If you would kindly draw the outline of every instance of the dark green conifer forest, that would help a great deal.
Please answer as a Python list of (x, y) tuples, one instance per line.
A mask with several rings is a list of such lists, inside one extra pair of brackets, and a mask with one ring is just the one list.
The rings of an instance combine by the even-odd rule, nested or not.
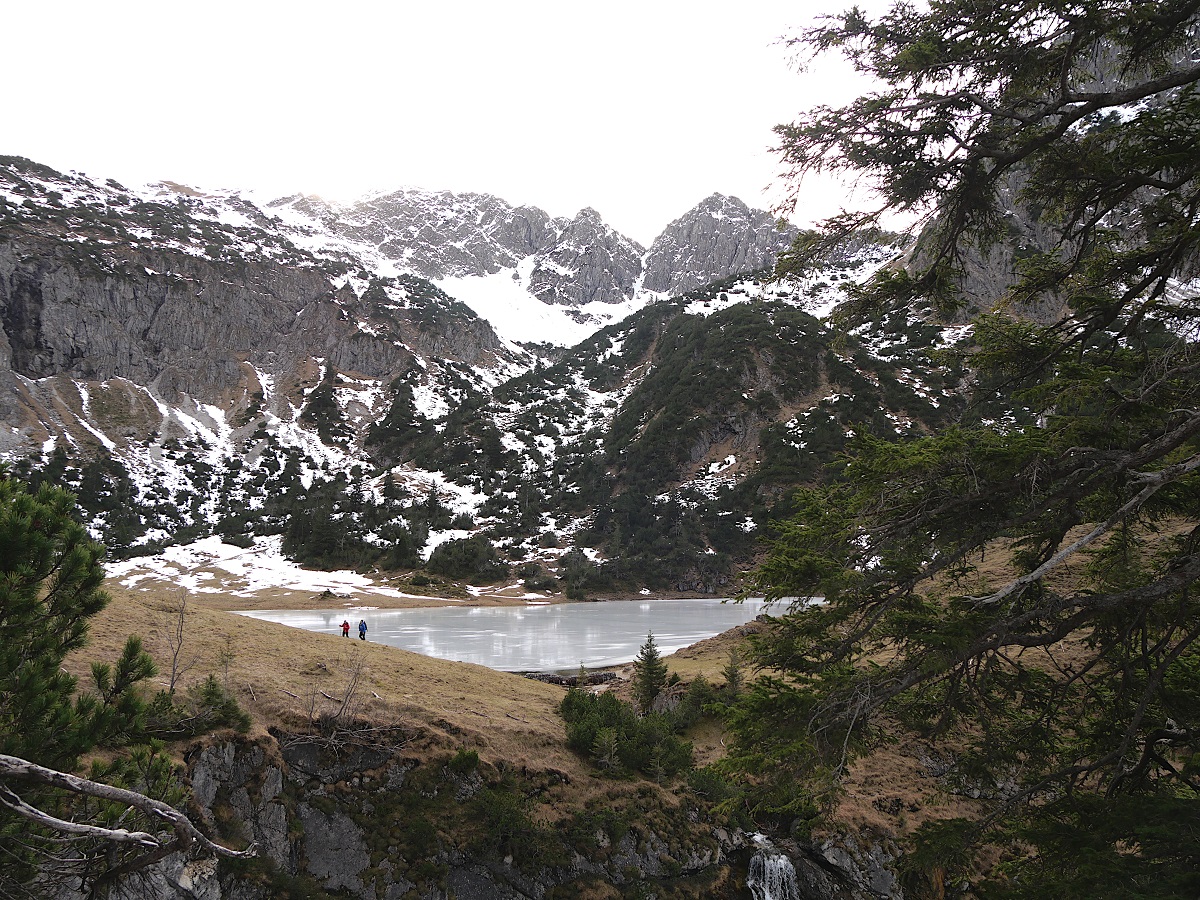
[[(771, 630), (758, 646), (756, 662), (778, 673), (755, 683), (736, 714), (732, 761), (758, 788), (746, 800), (753, 817), (803, 829), (836, 797), (841, 774), (898, 723), (940, 743), (954, 758), (945, 785), (984, 798), (983, 818), (924, 827), (907, 856), (908, 889), (918, 897), (974, 879), (976, 854), (985, 846), (1001, 847), (1004, 861), (977, 890), (991, 897), (1179, 897), (1200, 895), (1200, 477), (1200, 280), (1200, 2), (944, 0), (926, 8), (900, 3), (877, 19), (852, 9), (795, 38), (800, 53), (839, 53), (876, 81), (873, 90), (842, 109), (820, 108), (776, 131), (797, 199), (807, 173), (855, 172), (878, 190), (878, 210), (836, 218), (800, 239), (780, 268), (796, 273), (888, 212), (930, 214), (909, 269), (884, 271), (841, 312), (844, 325), (902, 306), (974, 324), (974, 343), (962, 360), (975, 373), (970, 402), (958, 420), (928, 436), (886, 441), (861, 432), (823, 483), (803, 491), (757, 575), (760, 590), (780, 603)], [(989, 297), (971, 287), (970, 266), (1006, 238), (1015, 214), (1040, 225), (1051, 240), (1016, 255), (1009, 281)], [(999, 392), (1029, 411), (1028, 423), (991, 421), (984, 410)], [(824, 596), (827, 605), (805, 609), (786, 598)]]

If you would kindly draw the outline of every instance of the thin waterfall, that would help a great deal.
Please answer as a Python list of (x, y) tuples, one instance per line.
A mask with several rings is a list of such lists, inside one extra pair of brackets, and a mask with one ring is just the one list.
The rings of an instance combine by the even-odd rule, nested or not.
[(754, 843), (759, 849), (750, 860), (747, 881), (753, 900), (801, 900), (797, 883), (794, 867), (790, 859), (761, 834), (754, 834), (753, 839)]

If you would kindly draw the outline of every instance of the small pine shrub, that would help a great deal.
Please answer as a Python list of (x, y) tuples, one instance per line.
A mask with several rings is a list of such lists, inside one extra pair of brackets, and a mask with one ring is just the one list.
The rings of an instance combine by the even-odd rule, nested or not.
[(640, 717), (632, 705), (607, 692), (595, 695), (573, 686), (561, 702), (560, 711), (565, 721), (568, 745), (576, 752), (594, 761), (599, 767), (612, 771), (631, 770), (659, 779), (677, 775), (690, 769), (693, 765), (692, 746), (678, 736), (672, 717), (656, 714)]
[(457, 775), (465, 775), (478, 769), (479, 763), (479, 756), (477, 751), (461, 748), (456, 753), (449, 761), (448, 767), (451, 772)]
[(241, 732), (248, 731), (252, 720), (214, 675), (209, 675), (207, 679), (192, 688), (183, 699), (161, 691), (152, 699), (147, 708), (147, 733), (154, 737), (170, 740), (194, 737), (222, 727), (229, 727)]

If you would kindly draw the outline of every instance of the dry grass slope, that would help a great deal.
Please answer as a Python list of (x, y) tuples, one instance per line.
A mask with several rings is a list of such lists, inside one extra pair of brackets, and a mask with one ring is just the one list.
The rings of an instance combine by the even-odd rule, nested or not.
[[(256, 730), (271, 726), (300, 727), (317, 718), (331, 716), (404, 726), (427, 735), (428, 741), (477, 750), (482, 757), (515, 759), (536, 754), (547, 765), (572, 766), (571, 756), (561, 744), (562, 725), (557, 710), (562, 688), (468, 664), (446, 662), (378, 644), (299, 630), (238, 615), (210, 605), (204, 595), (190, 595), (187, 602), (181, 660), (187, 668), (180, 680), (184, 688), (214, 674), (253, 716)], [(140, 634), (159, 667), (158, 681), (165, 688), (171, 668), (171, 645), (166, 637), (177, 617), (181, 593), (178, 589), (144, 591), (108, 584), (112, 602), (92, 623), (89, 646), (70, 661), (74, 672), (84, 678), (91, 661), (115, 659), (128, 634)], [(213, 605), (227, 605), (220, 594)]]
[[(667, 807), (680, 801), (670, 787), (618, 781), (603, 776), (566, 747), (564, 724), (558, 712), (564, 688), (471, 664), (445, 661), (374, 643), (309, 632), (237, 615), (227, 610), (255, 606), (281, 608), (313, 606), (314, 597), (273, 590), (268, 602), (208, 593), (187, 595), (179, 689), (184, 691), (214, 674), (253, 717), (252, 735), (262, 736), (272, 726), (303, 730), (319, 718), (336, 716), (376, 726), (400, 727), (411, 736), (404, 753), (415, 759), (442, 759), (460, 749), (473, 750), (489, 766), (529, 773), (552, 772), (555, 786), (539, 809), (551, 822), (601, 798), (614, 804), (651, 789)], [(177, 618), (183, 591), (159, 581), (128, 588), (111, 579), (106, 588), (113, 602), (92, 621), (89, 644), (67, 663), (84, 684), (91, 661), (115, 661), (128, 635), (139, 634), (159, 667), (155, 687), (166, 687), (170, 676), (172, 651), (168, 635)], [(733, 635), (707, 641), (666, 660), (687, 681), (700, 674), (719, 682)], [(720, 754), (724, 735), (710, 722), (693, 736), (700, 765)], [(618, 680), (614, 689), (625, 694), (626, 685)], [(631, 666), (617, 672), (627, 679)]]

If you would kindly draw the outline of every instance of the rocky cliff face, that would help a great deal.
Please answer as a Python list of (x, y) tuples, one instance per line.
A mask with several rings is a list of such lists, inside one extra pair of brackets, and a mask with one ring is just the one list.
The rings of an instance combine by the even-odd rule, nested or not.
[(100, 261), (80, 256), (76, 246), (31, 236), (0, 242), (0, 305), (6, 354), (12, 371), (33, 380), (61, 374), (84, 380), (122, 378), (166, 390), (165, 398), (172, 399), (180, 392), (211, 400), (240, 377), (240, 364), (253, 355), (302, 345), (319, 354), (344, 342), (348, 328), (339, 325), (330, 281), (317, 270), (246, 264), (237, 267), (184, 255), (132, 251)]
[(637, 279), (641, 273), (643, 248), (606, 225), (595, 210), (587, 208), (565, 227), (555, 243), (537, 256), (530, 277), (530, 292), (545, 303), (578, 306), (593, 302), (620, 302), (632, 296)]
[[(643, 809), (639, 821), (622, 825), (625, 810), (598, 817), (582, 809), (571, 811), (552, 829), (539, 827), (503, 804), (507, 791), (543, 793), (562, 773), (509, 770), (503, 780), (491, 767), (458, 757), (424, 758), (403, 751), (407, 735), (375, 728), (366, 742), (349, 734), (327, 735), (278, 732), (257, 740), (220, 740), (195, 747), (186, 757), (193, 798), (191, 814), (228, 845), (256, 844), (259, 857), (247, 865), (227, 866), (177, 855), (114, 887), (113, 900), (139, 900), (147, 896), (201, 898), (205, 900), (264, 900), (299, 890), (312, 897), (399, 898), (417, 895), (428, 900), (522, 900), (552, 896), (577, 896), (601, 883), (622, 895), (727, 900), (763, 896), (762, 885), (747, 887), (752, 856), (760, 851), (743, 832), (705, 824), (697, 810), (675, 820), (667, 808)], [(776, 885), (814, 900), (873, 900), (902, 897), (890, 868), (895, 858), (879, 845), (831, 839), (819, 844), (787, 847), (795, 870)], [(651, 820), (671, 829), (659, 832)]]
[(777, 220), (768, 213), (751, 209), (737, 198), (714, 194), (670, 224), (652, 244), (646, 258), (644, 288), (676, 295), (739, 272), (755, 271), (772, 266), (779, 253), (789, 247), (796, 235), (796, 228), (778, 226)]
[[(510, 831), (538, 827), (511, 810), (498, 820), (494, 813), (509, 790), (543, 792), (561, 773), (523, 770), (507, 775), (518, 784), (505, 788), (493, 768), (473, 762), (462, 766), (454, 758), (426, 759), (403, 751), (409, 735), (374, 728), (368, 741), (347, 733), (331, 736), (277, 732), (259, 741), (223, 741), (196, 748), (186, 757), (194, 797), (193, 814), (230, 844), (256, 843), (260, 854), (253, 864), (232, 869), (174, 857), (113, 896), (142, 897), (149, 883), (162, 897), (267, 898), (278, 896), (285, 885), (301, 886), (312, 896), (458, 898), (540, 898), (555, 890), (566, 896), (597, 882), (632, 890), (653, 885), (679, 897), (740, 897), (721, 838), (710, 828), (681, 821), (680, 833), (660, 834), (648, 829), (586, 823), (590, 815), (579, 809), (581, 822), (514, 836)], [(745, 839), (724, 834), (727, 849), (734, 849)]]
[[(386, 384), (419, 366), (460, 364), (485, 372), (517, 362), (486, 322), (428, 282), (411, 276), (367, 279), (352, 275), (344, 260), (319, 257), (292, 244), (261, 211), (239, 199), (198, 197), (166, 190), (157, 199), (134, 194), (115, 184), (99, 184), (22, 161), (0, 167), (0, 370), (5, 420), (39, 445), (56, 432), (67, 432), (92, 414), (85, 391), (73, 410), (62, 406), (62, 378), (95, 385), (123, 381), (151, 407), (213, 406), (231, 422), (258, 397), (258, 409), (288, 421), (303, 404), (314, 372), (325, 366), (365, 383)], [(117, 416), (127, 425), (141, 419), (145, 438), (170, 417), (165, 408), (156, 416)], [(89, 425), (107, 428), (101, 408)]]
[[(956, 294), (963, 302), (956, 315), (957, 321), (966, 322), (974, 316), (1002, 305), (1011, 313), (1046, 325), (1056, 321), (1064, 314), (1063, 303), (1050, 293), (1033, 303), (1011, 300), (1005, 295), (1019, 281), (1021, 262), (1040, 254), (1070, 252), (1070, 248), (1062, 248), (1058, 225), (1043, 218), (1035, 204), (1023, 194), (1027, 180), (1022, 173), (1009, 173), (1001, 184), (999, 195), (1003, 209), (992, 241), (985, 245), (970, 245), (959, 255)], [(928, 262), (929, 247), (941, 224), (936, 216), (921, 232), (910, 252), (909, 264), (919, 268)]]
[[(0, 379), (8, 388), (7, 409), (48, 402), (49, 379), (64, 377), (80, 382), (103, 383), (123, 380), (169, 408), (198, 404), (219, 408), (231, 422), (246, 407), (246, 398), (257, 394), (263, 411), (290, 421), (323, 364), (356, 380), (385, 385), (426, 358), (457, 361), (486, 371), (511, 359), (488, 324), (427, 285), (390, 283), (380, 289), (381, 302), (364, 304), (349, 286), (337, 287), (328, 274), (314, 267), (290, 267), (252, 262), (235, 264), (176, 253), (135, 249), (99, 261), (80, 254), (78, 246), (27, 234), (0, 238), (0, 362), (5, 363)], [(148, 423), (141, 436), (159, 428), (156, 420), (170, 417), (165, 412)], [(100, 408), (93, 424), (109, 428)], [(52, 427), (35, 438), (41, 441), (56, 430)]]

